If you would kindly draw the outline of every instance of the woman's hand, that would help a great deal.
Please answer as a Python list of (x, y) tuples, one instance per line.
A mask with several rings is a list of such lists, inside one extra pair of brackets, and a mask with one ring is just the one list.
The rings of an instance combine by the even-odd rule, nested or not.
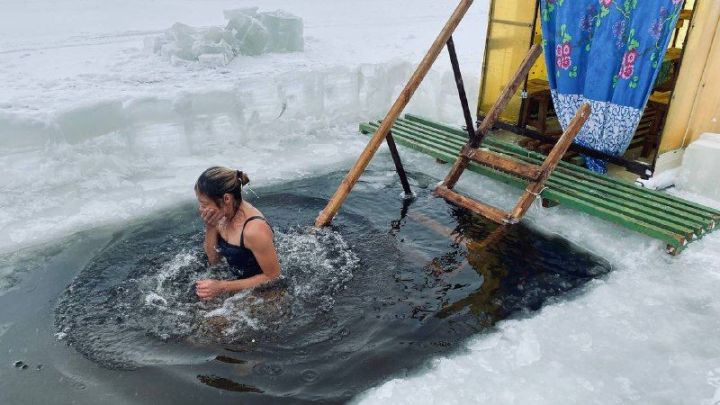
[(203, 300), (208, 300), (216, 297), (221, 294), (225, 292), (222, 281), (208, 279), (206, 280), (202, 280), (196, 281), (196, 292), (199, 298)]
[(213, 208), (206, 208), (204, 209), (200, 209), (200, 215), (206, 227), (211, 228), (216, 228), (224, 217), (224, 214), (218, 210)]

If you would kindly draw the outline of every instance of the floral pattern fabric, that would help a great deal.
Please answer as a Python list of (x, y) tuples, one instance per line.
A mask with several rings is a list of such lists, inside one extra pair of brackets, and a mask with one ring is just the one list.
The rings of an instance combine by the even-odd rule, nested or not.
[[(613, 155), (622, 155), (629, 145), (654, 84), (682, 6), (682, 0), (541, 0), (541, 23), (548, 78), (557, 114), (564, 129), (581, 104), (589, 101), (594, 112), (576, 138), (576, 143)], [(606, 172), (606, 162), (586, 157), (587, 167), (598, 172)]]

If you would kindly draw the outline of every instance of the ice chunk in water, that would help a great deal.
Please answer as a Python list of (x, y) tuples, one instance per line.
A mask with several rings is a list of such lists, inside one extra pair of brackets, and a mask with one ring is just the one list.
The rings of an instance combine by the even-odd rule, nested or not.
[(303, 22), (301, 18), (287, 12), (280, 10), (272, 12), (267, 12), (261, 13), (260, 19), (267, 29), (271, 36), (270, 45), (268, 51), (275, 52), (286, 52), (303, 51), (304, 47), (303, 32)]
[(717, 181), (717, 173), (720, 173), (720, 134), (704, 133), (699, 139), (689, 145), (684, 153), (682, 165), (679, 171), (676, 183), (679, 189), (695, 193), (720, 202), (720, 182)]

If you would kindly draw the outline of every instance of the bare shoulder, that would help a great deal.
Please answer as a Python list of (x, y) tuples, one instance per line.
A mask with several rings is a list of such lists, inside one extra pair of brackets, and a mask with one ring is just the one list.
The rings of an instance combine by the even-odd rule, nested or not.
[(250, 248), (268, 243), (268, 242), (272, 243), (272, 231), (268, 223), (263, 219), (257, 219), (248, 222), (245, 226), (244, 234), (245, 244)]

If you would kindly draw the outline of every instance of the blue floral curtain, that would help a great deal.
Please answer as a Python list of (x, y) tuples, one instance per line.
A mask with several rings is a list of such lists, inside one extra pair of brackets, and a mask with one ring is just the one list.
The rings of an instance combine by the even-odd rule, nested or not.
[[(549, 83), (556, 111), (561, 124), (565, 129), (581, 103), (588, 102), (592, 105), (592, 115), (576, 138), (576, 143), (613, 155), (623, 155), (630, 143), (661, 66), (671, 35), (682, 7), (682, 0), (541, 0), (542, 34)], [(606, 162), (586, 157), (587, 167), (598, 172), (606, 173)]]

